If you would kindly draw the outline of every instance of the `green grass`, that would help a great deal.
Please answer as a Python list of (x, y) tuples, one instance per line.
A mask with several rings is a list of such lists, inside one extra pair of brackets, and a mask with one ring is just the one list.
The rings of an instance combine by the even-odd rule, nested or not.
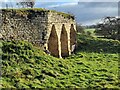
[(86, 29), (84, 30), (86, 34), (88, 31), (91, 33), (91, 36), (96, 36), (94, 32), (95, 30), (95, 28), (91, 28), (93, 29)]
[[(91, 37), (78, 34), (78, 47), (77, 51), (75, 55), (72, 55), (64, 59), (61, 59), (50, 56), (46, 54), (38, 48), (27, 42), (23, 41), (10, 41), (12, 42), (1, 41), (0, 46), (1, 47), (3, 52), (1, 52), (2, 58), (2, 75), (1, 80), (2, 80), (1, 84), (2, 88), (20, 88), (18, 89), (25, 88), (58, 88), (56, 87), (63, 88), (91, 88), (95, 89), (104, 88), (113, 88), (120, 89), (119, 87), (118, 76), (118, 65), (119, 55), (118, 51), (120, 50), (120, 42), (118, 41), (108, 40), (104, 40), (98, 39)], [(94, 51), (94, 46), (99, 45), (100, 49), (103, 49), (101, 52)], [(111, 48), (115, 50), (112, 51), (110, 50), (106, 52), (104, 50), (104, 47), (107, 47), (107, 49)], [(109, 42), (111, 44), (113, 44), (108, 46)], [(112, 45), (116, 44), (115, 45), (115, 46)], [(90, 45), (89, 46), (89, 47), (86, 46)], [(82, 48), (82, 49), (79, 48), (83, 47)], [(104, 46), (102, 45), (105, 44)]]
[(96, 28), (88, 28), (84, 30), (86, 35), (88, 31), (89, 32), (90, 32), (92, 37), (103, 37), (105, 36), (96, 35), (95, 31), (94, 33), (95, 29)]
[(23, 8), (19, 9), (1, 9), (0, 10), (2, 10), (2, 13), (7, 12), (12, 12), (14, 16), (16, 14), (22, 16), (28, 15), (35, 16), (35, 13), (37, 13), (41, 14), (42, 11), (43, 15), (45, 13), (52, 12), (53, 13), (57, 13), (58, 15), (62, 15), (64, 17), (69, 19), (73, 19), (74, 21), (74, 16), (70, 14), (62, 12), (60, 12), (53, 10), (49, 10), (42, 8)]
[(78, 34), (78, 51), (90, 52), (93, 53), (91, 52), (102, 53), (109, 53), (107, 54), (114, 53), (120, 53), (120, 42), (117, 40), (107, 39), (103, 39), (95, 37), (93, 37), (86, 35)]

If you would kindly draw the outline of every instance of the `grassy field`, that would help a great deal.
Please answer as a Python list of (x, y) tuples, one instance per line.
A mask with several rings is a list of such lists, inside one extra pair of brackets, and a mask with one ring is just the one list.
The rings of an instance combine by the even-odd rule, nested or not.
[(88, 28), (84, 30), (86, 35), (89, 31), (91, 34), (89, 34), (93, 37), (103, 37), (105, 36), (96, 35), (94, 31), (95, 31), (95, 28)]
[(95, 29), (94, 28), (90, 29), (89, 28), (84, 30), (86, 34), (87, 31), (91, 32), (91, 33), (94, 37), (95, 34), (94, 33)]
[(104, 40), (93, 37), (78, 34), (78, 47), (75, 54), (63, 59), (56, 58), (46, 54), (38, 48), (27, 42), (23, 41), (13, 41), (9, 42), (1, 41), (0, 46), (2, 50), (0, 51), (2, 56), (2, 75), (1, 79), (2, 81), (0, 85), (3, 88), (15, 88), (19, 89), (24, 88), (59, 88), (86, 88), (90, 89), (91, 88), (95, 89), (104, 88), (109, 88), (120, 89), (119, 87), (118, 70), (118, 64), (120, 47), (120, 43), (119, 41), (109, 40)]
[(91, 34), (91, 36), (96, 36), (94, 32), (95, 30), (95, 28), (91, 28), (93, 29), (87, 29), (83, 30), (86, 32), (84, 33), (90, 32)]

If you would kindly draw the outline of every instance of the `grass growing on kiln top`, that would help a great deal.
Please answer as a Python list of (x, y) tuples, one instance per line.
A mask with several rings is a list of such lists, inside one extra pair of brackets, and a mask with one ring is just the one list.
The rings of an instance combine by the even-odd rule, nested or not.
[[(74, 21), (74, 16), (70, 14), (62, 12), (59, 12), (54, 10), (50, 10), (42, 8), (22, 8), (18, 9), (1, 9), (3, 13), (4, 12), (12, 12), (13, 14), (13, 12), (17, 14), (24, 15), (28, 15), (32, 13), (32, 14), (39, 13), (43, 12), (43, 14), (46, 13), (52, 12), (53, 13), (57, 13), (58, 15), (62, 15), (64, 17), (69, 19), (73, 19)], [(34, 16), (34, 15), (33, 14), (33, 16)]]

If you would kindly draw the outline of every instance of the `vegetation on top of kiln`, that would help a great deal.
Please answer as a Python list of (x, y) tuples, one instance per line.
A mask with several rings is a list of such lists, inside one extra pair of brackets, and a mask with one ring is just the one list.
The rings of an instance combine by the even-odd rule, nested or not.
[(62, 15), (64, 17), (69, 19), (73, 19), (74, 21), (74, 16), (70, 14), (56, 11), (54, 10), (49, 10), (42, 8), (23, 8), (19, 9), (1, 9), (2, 11), (2, 13), (7, 12), (12, 12), (13, 14), (17, 14), (21, 16), (30, 15), (36, 16), (35, 15), (35, 13), (37, 13), (43, 16), (46, 14), (44, 13), (52, 12), (53, 13), (57, 13), (58, 15)]

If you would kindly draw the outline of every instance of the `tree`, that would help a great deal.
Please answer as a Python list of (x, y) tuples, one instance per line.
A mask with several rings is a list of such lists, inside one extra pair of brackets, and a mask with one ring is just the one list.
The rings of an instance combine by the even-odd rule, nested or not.
[(89, 31), (88, 31), (85, 33), (89, 36), (91, 36), (92, 33)]
[(27, 7), (33, 8), (35, 4), (35, 0), (24, 0), (22, 1), (17, 3), (17, 4), (20, 8), (20, 6), (23, 8), (29, 8)]
[(84, 27), (80, 25), (76, 25), (77, 32), (84, 34), (84, 32), (85, 34)]
[(101, 35), (102, 35), (107, 38), (117, 39), (120, 40), (120, 18), (116, 17), (108, 17), (104, 18), (104, 19), (102, 24), (98, 24), (96, 29), (95, 32), (96, 34)]

